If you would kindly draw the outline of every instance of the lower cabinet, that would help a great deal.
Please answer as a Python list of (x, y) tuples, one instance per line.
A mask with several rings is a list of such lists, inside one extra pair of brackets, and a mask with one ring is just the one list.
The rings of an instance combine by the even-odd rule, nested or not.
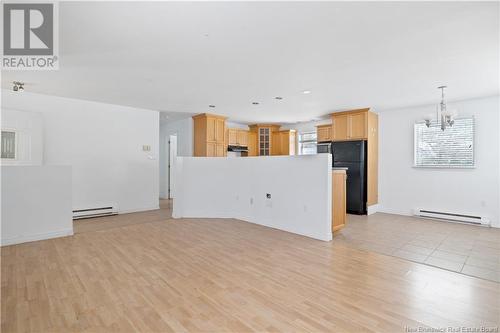
[(346, 172), (342, 170), (333, 170), (332, 173), (332, 232), (338, 231), (344, 227), (346, 222)]

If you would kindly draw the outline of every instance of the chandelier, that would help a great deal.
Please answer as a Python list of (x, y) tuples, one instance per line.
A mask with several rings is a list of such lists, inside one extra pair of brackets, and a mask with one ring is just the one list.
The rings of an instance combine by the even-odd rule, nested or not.
[[(444, 131), (448, 127), (452, 127), (454, 123), (454, 112), (449, 111), (445, 100), (445, 90), (448, 86), (440, 86), (437, 88), (441, 90), (441, 101), (437, 107), (437, 117), (436, 121), (440, 126), (441, 130)], [(430, 117), (425, 119), (425, 123), (427, 127), (431, 127), (432, 120)]]

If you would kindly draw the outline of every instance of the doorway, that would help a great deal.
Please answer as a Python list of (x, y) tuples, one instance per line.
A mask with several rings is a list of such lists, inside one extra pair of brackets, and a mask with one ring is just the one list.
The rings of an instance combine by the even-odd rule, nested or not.
[(168, 149), (167, 172), (168, 199), (173, 199), (175, 195), (175, 172), (174, 174), (175, 168), (175, 159), (177, 156), (177, 134), (172, 134), (174, 135), (169, 135), (167, 145)]

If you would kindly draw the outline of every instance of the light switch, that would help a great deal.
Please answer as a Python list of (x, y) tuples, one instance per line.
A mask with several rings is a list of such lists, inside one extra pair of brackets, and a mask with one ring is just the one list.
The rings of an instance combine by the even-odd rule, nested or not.
[(151, 146), (149, 145), (143, 145), (142, 148), (143, 151), (150, 151), (151, 150)]

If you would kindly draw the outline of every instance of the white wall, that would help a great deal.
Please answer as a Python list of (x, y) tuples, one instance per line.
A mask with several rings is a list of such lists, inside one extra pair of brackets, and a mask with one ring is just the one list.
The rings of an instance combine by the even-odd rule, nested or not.
[(316, 131), (316, 126), (327, 124), (331, 124), (331, 119), (324, 119), (320, 120), (306, 122), (302, 122), (294, 124), (287, 124), (281, 127), (283, 129), (293, 129), (297, 130), (297, 133), (309, 132), (313, 132)]
[(249, 126), (245, 124), (239, 123), (238, 122), (226, 121), (226, 128), (236, 128), (240, 129), (249, 130)]
[(159, 182), (160, 192), (160, 198), (168, 198), (168, 148), (169, 150), (168, 144), (169, 136), (172, 135), (177, 134), (178, 156), (193, 156), (194, 143), (193, 142), (194, 137), (193, 130), (193, 121), (190, 115), (188, 118), (172, 121), (162, 122), (160, 126), (160, 133), (159, 144), (160, 148), (159, 152), (160, 160), (159, 166), (160, 170)]
[(2, 165), (41, 165), (43, 162), (43, 119), (41, 114), (37, 112), (26, 112), (2, 108), (1, 117), (1, 130), (16, 130), (16, 159), (2, 159)]
[(379, 196), (380, 210), (386, 212), (407, 215), (412, 214), (412, 209), (419, 208), (424, 208), (455, 212), (460, 212), (487, 216), (491, 219), (493, 226), (500, 227), (499, 214), (500, 191), (499, 158), (500, 145), (499, 130), (499, 97), (494, 97), (469, 100), (451, 104), (458, 109), (459, 116), (474, 115), (475, 119), (475, 169), (431, 169), (413, 168), (413, 124), (435, 110), (435, 105), (384, 111), (379, 113), (380, 151), (379, 180)]
[[(119, 212), (139, 211), (158, 208), (159, 186), (158, 148), (159, 136), (159, 114), (155, 111), (31, 93), (16, 93), (2, 89), (2, 113), (8, 109), (34, 112), (38, 112), (43, 116), (44, 130), (44, 163), (48, 165), (72, 165), (72, 187), (73, 209), (81, 209), (113, 204), (118, 207)], [(151, 146), (151, 151), (145, 153), (142, 149), (143, 144)]]
[[(160, 164), (159, 162), (160, 172), (159, 182), (160, 190), (160, 198), (168, 198), (168, 183), (169, 179), (168, 170), (168, 141), (170, 135), (177, 134), (178, 140), (178, 156), (182, 156), (186, 157), (193, 156), (194, 145), (193, 122), (191, 115), (190, 115), (185, 118), (171, 121), (164, 121), (160, 123)], [(226, 121), (226, 128), (232, 128), (249, 129), (247, 125), (236, 122)]]
[(8, 245), (50, 238), (72, 235), (73, 231), (72, 216), (71, 167), (67, 166), (1, 166), (2, 181), (1, 188), (2, 198), (1, 221), (1, 245)]
[[(232, 158), (178, 158), (176, 162), (176, 198), (174, 202), (173, 217), (235, 218), (254, 223), (287, 231), (322, 240), (328, 241), (332, 239), (331, 228), (331, 206), (332, 202), (331, 185), (331, 156), (327, 154), (305, 156), (287, 156)], [(271, 193), (271, 199), (266, 199), (266, 193)]]

